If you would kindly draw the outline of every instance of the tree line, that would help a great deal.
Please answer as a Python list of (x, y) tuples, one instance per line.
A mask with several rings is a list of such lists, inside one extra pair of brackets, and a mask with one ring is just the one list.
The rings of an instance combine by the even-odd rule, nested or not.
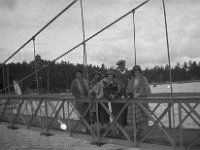
[[(36, 79), (35, 69), (36, 68), (45, 67), (37, 72), (39, 89), (40, 93), (51, 93), (66, 92), (66, 89), (70, 90), (71, 83), (74, 77), (76, 70), (83, 70), (83, 64), (75, 64), (68, 62), (62, 61), (57, 63), (48, 61), (43, 59), (37, 54), (35, 61), (28, 62), (24, 61), (21, 63), (11, 63), (4, 65), (1, 64), (0, 79), (0, 89), (3, 89), (9, 85), (13, 84), (13, 80), (18, 81), (23, 93), (26, 93), (36, 91), (37, 88)], [(198, 80), (200, 79), (200, 62), (192, 61), (188, 61), (190, 62), (186, 62), (182, 65), (178, 63), (171, 69), (172, 77), (173, 82), (185, 81)], [(165, 66), (156, 66), (152, 68), (144, 68), (143, 73), (147, 78), (150, 83), (162, 83), (169, 82), (169, 66), (167, 65)], [(90, 65), (87, 66), (87, 70), (89, 79), (91, 79), (91, 74), (96, 71), (98, 71), (105, 75), (108, 68), (107, 69), (103, 63), (101, 66)], [(12, 86), (3, 91), (3, 93), (13, 92), (14, 90), (13, 86)], [(26, 76), (31, 75), (28, 77)]]

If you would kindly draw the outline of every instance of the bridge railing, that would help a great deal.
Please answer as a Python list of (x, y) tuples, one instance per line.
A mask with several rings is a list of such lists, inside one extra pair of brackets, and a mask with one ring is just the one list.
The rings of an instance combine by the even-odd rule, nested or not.
[[(58, 96), (50, 96), (46, 95), (42, 96), (18, 96), (6, 95), (0, 97), (0, 122), (4, 121), (9, 123), (8, 127), (12, 128), (16, 128), (18, 124), (24, 124), (29, 128), (33, 126), (41, 127), (42, 131), (42, 134), (49, 135), (51, 129), (60, 129), (62, 123), (64, 124), (68, 133), (72, 136), (83, 134), (92, 137), (93, 141), (99, 144), (106, 142), (107, 143), (113, 143), (137, 147), (143, 146), (145, 143), (170, 145), (168, 146), (190, 149), (194, 147), (200, 147), (200, 105), (199, 107), (200, 100), (200, 96), (180, 97), (155, 97), (127, 99), (110, 100), (102, 99), (77, 99), (72, 97)], [(138, 134), (138, 126), (136, 122), (137, 116), (137, 109), (139, 108), (148, 119), (148, 126), (145, 127), (142, 133)], [(117, 121), (127, 109), (132, 109), (132, 124), (130, 125), (124, 126)], [(104, 110), (110, 119), (103, 131), (99, 119), (99, 106)], [(120, 103), (122, 106), (118, 113), (114, 115), (111, 108), (108, 106), (113, 103)], [(87, 107), (81, 113), (78, 109), (76, 103), (85, 103)], [(114, 129), (119, 132), (112, 133), (113, 128)], [(96, 112), (94, 117), (91, 112)], [(172, 127), (168, 122), (172, 122)], [(89, 122), (87, 118), (89, 113)]]

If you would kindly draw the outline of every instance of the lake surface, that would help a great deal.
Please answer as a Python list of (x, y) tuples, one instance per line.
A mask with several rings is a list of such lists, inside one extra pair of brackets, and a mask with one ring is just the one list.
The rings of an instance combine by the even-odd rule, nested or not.
[[(173, 92), (178, 93), (200, 93), (200, 82), (189, 82), (187, 83), (173, 83), (172, 86)], [(170, 84), (156, 84), (155, 88), (153, 85), (150, 85), (151, 89), (151, 92), (154, 93), (170, 93), (171, 91)]]
[[(174, 93), (200, 93), (200, 82), (189, 82), (187, 83), (174, 83), (172, 84), (172, 88)], [(170, 84), (156, 84), (156, 86), (154, 85), (150, 85), (151, 91), (151, 93), (170, 93), (171, 91), (171, 89)], [(189, 116), (185, 121), (183, 125), (184, 128), (199, 128), (199, 127)], [(175, 103), (174, 107), (175, 117), (175, 125), (178, 125), (179, 120), (178, 113), (178, 107)], [(161, 104), (162, 106), (157, 109), (156, 114), (161, 114), (159, 113), (164, 111), (162, 110), (168, 106), (165, 104)], [(164, 125), (168, 126), (168, 116), (165, 116), (162, 121)], [(200, 112), (200, 106), (198, 106), (194, 109), (198, 112)], [(183, 117), (186, 116), (186, 112), (182, 110)], [(154, 108), (155, 104), (150, 104), (149, 103), (150, 107)], [(172, 120), (173, 122), (173, 119)]]
[[(0, 124), (0, 150), (87, 150), (85, 149), (92, 150), (126, 150), (131, 149), (124, 146), (115, 145), (109, 144), (103, 145), (102, 147), (98, 147), (94, 145), (91, 145), (88, 141), (80, 139), (76, 139), (68, 136), (68, 134), (63, 134), (64, 132), (62, 134), (58, 133), (53, 136), (45, 137), (47, 136), (41, 136), (39, 132), (34, 131), (25, 129), (12, 130), (7, 128), (8, 127), (4, 124)], [(200, 82), (194, 82), (190, 83), (186, 83), (178, 84), (180, 83), (173, 84), (173, 91), (176, 92), (199, 92), (200, 90)], [(170, 92), (170, 88), (169, 84), (165, 84), (161, 85), (157, 85), (155, 88), (152, 84), (151, 87), (152, 93), (163, 93)], [(186, 125), (188, 127), (192, 127), (196, 126), (195, 123), (194, 123), (189, 120)], [(132, 148), (132, 150), (137, 150), (137, 148)], [(168, 122), (163, 121), (166, 123)]]

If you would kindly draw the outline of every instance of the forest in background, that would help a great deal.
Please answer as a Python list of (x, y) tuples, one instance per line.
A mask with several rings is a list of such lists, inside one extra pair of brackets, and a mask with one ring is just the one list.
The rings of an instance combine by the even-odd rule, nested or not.
[[(65, 92), (70, 89), (71, 83), (73, 79), (76, 70), (83, 70), (83, 64), (73, 64), (69, 62), (62, 61), (58, 63), (47, 61), (49, 60), (44, 60), (37, 54), (36, 59), (37, 69), (48, 64), (50, 65), (39, 71), (38, 72), (38, 77), (39, 89), (40, 93), (56, 93)], [(13, 84), (13, 80), (19, 81), (25, 78), (27, 78), (20, 83), (20, 86), (23, 93), (27, 93), (31, 92), (36, 91), (36, 77), (35, 73), (28, 78), (26, 77), (35, 71), (35, 61), (28, 62), (24, 62), (20, 63), (10, 63), (3, 66), (1, 63), (0, 80), (0, 90), (7, 86)], [(200, 62), (193, 61), (189, 61), (182, 64), (177, 63), (171, 70), (172, 74), (172, 82), (192, 81), (200, 79)], [(163, 66), (156, 66), (152, 68), (147, 68), (143, 69), (143, 73), (147, 78), (149, 82), (153, 84), (160, 83), (164, 83), (169, 82), (169, 65)], [(94, 71), (98, 71), (105, 75), (108, 68), (107, 69), (103, 63), (101, 66), (90, 65), (87, 67), (88, 71), (89, 79), (91, 79), (91, 75)], [(6, 93), (10, 92), (13, 93), (13, 86), (6, 89)]]

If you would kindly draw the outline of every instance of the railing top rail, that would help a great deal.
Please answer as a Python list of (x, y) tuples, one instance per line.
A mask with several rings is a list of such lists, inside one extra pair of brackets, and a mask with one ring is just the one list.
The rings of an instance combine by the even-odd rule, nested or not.
[(9, 98), (9, 100), (18, 100), (25, 99), (23, 100), (29, 99), (34, 99), (32, 100), (36, 99), (35, 100), (41, 99), (45, 100), (46, 99), (59, 101), (64, 99), (64, 98), (61, 94), (60, 96), (58, 95), (1, 95), (0, 98), (0, 100), (4, 100)]
[[(8, 99), (11, 100), (19, 100), (23, 99), (26, 100), (32, 99), (33, 100), (39, 100), (41, 99), (51, 101), (59, 101), (63, 100), (68, 101), (85, 102), (89, 102), (93, 101), (100, 102), (112, 102), (121, 103), (125, 103), (126, 98), (120, 98), (116, 100), (108, 100), (104, 98), (102, 99), (90, 99), (92, 98), (80, 99), (74, 98), (73, 96), (69, 95), (22, 95), (18, 96), (14, 95), (1, 95), (0, 97), (0, 101), (3, 100), (10, 98)], [(130, 99), (130, 102), (136, 102), (153, 103), (169, 103), (171, 102), (171, 98), (170, 96), (168, 97), (144, 97), (134, 98)], [(184, 103), (182, 102), (191, 103), (200, 103), (200, 96), (175, 96), (177, 97), (173, 97), (174, 103)]]

